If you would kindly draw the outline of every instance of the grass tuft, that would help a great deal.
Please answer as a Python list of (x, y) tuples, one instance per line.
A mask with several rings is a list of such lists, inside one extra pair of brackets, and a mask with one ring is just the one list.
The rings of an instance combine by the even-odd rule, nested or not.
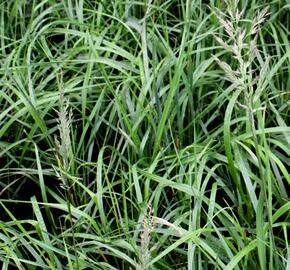
[(289, 247), (290, 127), (289, 108), (290, 86), (289, 5), (284, 1), (234, 1), (227, 0), (207, 1), (144, 1), (37, 1), (1, 1), (0, 6), (0, 216), (0, 263), (3, 269), (109, 269), (113, 270), (186, 269), (192, 270), (215, 269), (289, 269)]

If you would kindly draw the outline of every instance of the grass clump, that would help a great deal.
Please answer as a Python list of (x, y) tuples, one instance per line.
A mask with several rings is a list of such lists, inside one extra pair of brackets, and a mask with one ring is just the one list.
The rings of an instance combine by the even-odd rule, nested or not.
[(285, 2), (271, 1), (266, 8), (263, 1), (149, 1), (145, 2), (107, 1), (53, 1), (2, 1), (0, 17), (1, 60), (0, 121), (0, 259), (3, 269), (245, 269), (286, 269), (290, 268), (289, 235), (289, 155), (290, 151), (289, 80), (289, 5)]

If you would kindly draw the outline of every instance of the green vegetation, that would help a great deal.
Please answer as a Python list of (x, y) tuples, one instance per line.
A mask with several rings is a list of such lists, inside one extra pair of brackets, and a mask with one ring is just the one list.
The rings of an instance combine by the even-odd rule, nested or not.
[(290, 34), (289, 1), (234, 1), (170, 0), (166, 1), (20, 0), (2, 0), (0, 6), (0, 52), (1, 56), (0, 99), (0, 259), (3, 269), (139, 269), (186, 269), (193, 270), (216, 269), (253, 269), (270, 270), (290, 269), (290, 173)]

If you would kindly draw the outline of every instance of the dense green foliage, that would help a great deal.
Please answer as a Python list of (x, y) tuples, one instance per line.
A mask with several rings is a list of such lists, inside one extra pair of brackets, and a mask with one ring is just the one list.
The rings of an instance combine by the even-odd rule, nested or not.
[(215, 269), (290, 269), (289, 229), (290, 225), (290, 154), (290, 34), (289, 1), (234, 1), (170, 0), (166, 1), (26, 0), (2, 0), (0, 6), (0, 86), (0, 261), (3, 269), (188, 269), (192, 270)]

